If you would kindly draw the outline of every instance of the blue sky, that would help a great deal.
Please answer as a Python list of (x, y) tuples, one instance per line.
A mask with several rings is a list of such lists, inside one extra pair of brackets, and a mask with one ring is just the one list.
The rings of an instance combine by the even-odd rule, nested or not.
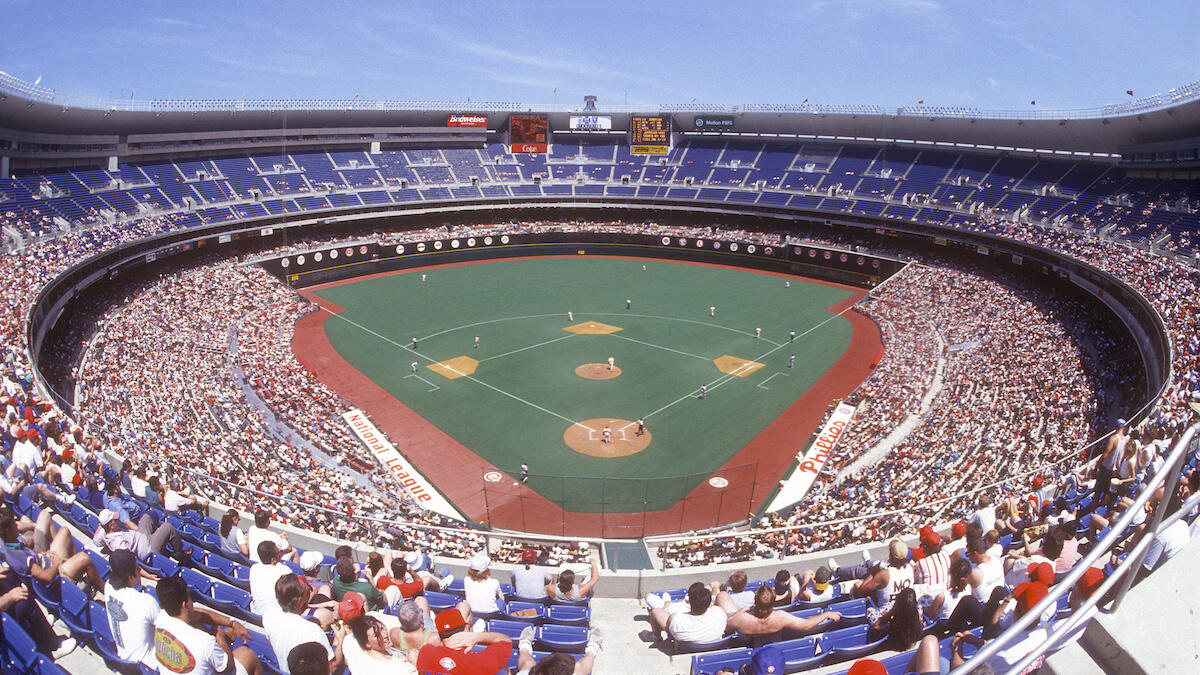
[(996, 109), (1027, 109), (1034, 99), (1040, 108), (1080, 108), (1127, 100), (1126, 88), (1141, 97), (1200, 79), (1200, 51), (1193, 46), (1200, 31), (1200, 10), (1195, 1), (1117, 2), (969, 2), (965, 0), (861, 0), (601, 2), (379, 2), (295, 1), (280, 3), (203, 0), (199, 2), (67, 2), (0, 0), (0, 70), (66, 94), (108, 98), (333, 98), (518, 101), (528, 103), (576, 103), (589, 93), (610, 104), (701, 103), (839, 103), (957, 105)]

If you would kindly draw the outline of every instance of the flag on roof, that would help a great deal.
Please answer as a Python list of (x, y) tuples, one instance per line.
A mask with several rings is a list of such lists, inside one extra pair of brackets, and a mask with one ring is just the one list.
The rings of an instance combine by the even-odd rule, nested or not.
[(920, 105), (922, 105), (925, 103), (924, 99), (919, 99), (917, 103)]
[(1030, 103), (1030, 105), (1036, 105), (1036, 100), (1031, 100)]
[(1130, 96), (1133, 96), (1134, 94), (1133, 90), (1126, 90), (1126, 92), (1125, 93)]

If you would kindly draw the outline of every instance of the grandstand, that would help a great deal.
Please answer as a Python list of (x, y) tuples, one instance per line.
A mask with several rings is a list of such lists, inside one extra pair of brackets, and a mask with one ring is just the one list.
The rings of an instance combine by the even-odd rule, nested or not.
[[(547, 153), (513, 153), (508, 118), (528, 105), (437, 102), (193, 101), (81, 105), (5, 75), (0, 80), (0, 211), (5, 248), (4, 385), (14, 419), (1, 439), (15, 465), (21, 427), (37, 428), (46, 453), (82, 476), (78, 485), (39, 471), (48, 491), (5, 495), (18, 514), (54, 513), (100, 571), (108, 564), (91, 540), (106, 504), (98, 486), (124, 484), (131, 507), (181, 534), (188, 549), (145, 555), (141, 564), (158, 576), (182, 575), (202, 605), (249, 626), (247, 644), (270, 673), (280, 668), (263, 615), (251, 608), (250, 559), (221, 546), (222, 512), (268, 509), (297, 548), (318, 551), (329, 566), (336, 546), (420, 553), (462, 577), (472, 556), (484, 550), (507, 571), (534, 544), (549, 567), (603, 560), (605, 573), (590, 602), (528, 602), (510, 589), (486, 626), (517, 641), (526, 624), (534, 625), (534, 658), (555, 650), (583, 654), (591, 627), (602, 626), (609, 649), (597, 659), (596, 672), (702, 672), (747, 662), (753, 649), (774, 638), (785, 652), (789, 671), (841, 672), (859, 657), (874, 655), (896, 673), (918, 652), (916, 644), (893, 645), (867, 626), (872, 596), (779, 603), (800, 619), (835, 610), (842, 619), (806, 631), (764, 636), (735, 633), (708, 642), (666, 641), (623, 664), (642, 627), (640, 597), (649, 590), (682, 599), (692, 581), (722, 582), (734, 568), (748, 569), (755, 589), (781, 569), (816, 570), (832, 555), (844, 563), (899, 536), (910, 543), (927, 523), (950, 539), (953, 524), (973, 517), (981, 494), (1008, 508), (997, 518), (1001, 549), (1024, 551), (1020, 534), (1065, 510), (1079, 525), (1082, 557), (1064, 568), (1039, 611), (1053, 606), (1064, 627), (1095, 612), (1068, 607), (1068, 592), (1091, 566), (1106, 569), (1107, 584), (1090, 604), (1120, 602), (1154, 537), (1132, 533), (1134, 516), (1150, 508), (1148, 523), (1194, 511), (1196, 497), (1157, 499), (1195, 468), (1200, 344), (1196, 341), (1200, 211), (1192, 122), (1200, 115), (1197, 87), (1097, 110), (1029, 114), (1017, 128), (1008, 114), (959, 108), (885, 111), (869, 106), (666, 106), (643, 113), (608, 111), (613, 133), (570, 130), (567, 110), (541, 109), (550, 131)], [(887, 349), (879, 367), (848, 400), (861, 409), (812, 493), (772, 511), (760, 494), (751, 517), (704, 532), (622, 541), (496, 531), (428, 509), (385, 473), (340, 417), (351, 406), (298, 362), (290, 347), (296, 322), (314, 308), (295, 292), (303, 268), (321, 280), (468, 259), (458, 243), (486, 239), (492, 256), (522, 242), (599, 242), (637, 242), (644, 257), (684, 257), (679, 240), (709, 245), (714, 258), (750, 267), (805, 263), (805, 256), (873, 254), (913, 263), (873, 288), (858, 310), (881, 326)], [(65, 581), (32, 586), (38, 600), (88, 648), (59, 662), (70, 669), (137, 668), (119, 659), (100, 596), (87, 597)], [(1117, 418), (1128, 418), (1154, 456), (1136, 469), (1119, 519), (1089, 481)], [(200, 512), (146, 502), (125, 462), (211, 500)], [(1101, 611), (1082, 634), (1092, 656), (1062, 652), (1094, 668), (1149, 658), (1128, 645), (1103, 658), (1096, 645), (1111, 617)], [(22, 628), (6, 617), (3, 665), (19, 672), (54, 672), (54, 664), (21, 648)], [(643, 154), (629, 131), (644, 116), (663, 116), (672, 133), (662, 152)], [(462, 583), (423, 592), (434, 610), (456, 605)], [(280, 128), (274, 110), (309, 112), (305, 129)], [(952, 648), (942, 619), (923, 617), (944, 654)], [(695, 130), (705, 114), (734, 120), (720, 132)], [(448, 127), (450, 115), (482, 116), (483, 127)], [(1157, 572), (1130, 596), (1164, 592)], [(404, 257), (446, 242), (445, 258)], [(1033, 514), (1025, 503), (1032, 483), (1039, 498)], [(999, 640), (1025, 640), (1020, 624)]]

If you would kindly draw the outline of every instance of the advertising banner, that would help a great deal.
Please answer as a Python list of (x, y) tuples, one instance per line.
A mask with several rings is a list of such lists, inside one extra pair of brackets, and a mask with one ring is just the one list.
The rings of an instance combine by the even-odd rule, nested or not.
[(471, 114), (450, 114), (447, 118), (447, 127), (479, 127), (486, 128), (488, 124), (488, 117), (485, 115)]
[(783, 482), (778, 492), (766, 512), (774, 512), (788, 507), (800, 501), (809, 490), (821, 471), (840, 437), (848, 426), (856, 410), (856, 406), (840, 403), (805, 454), (797, 454), (798, 464)]
[(733, 131), (735, 127), (735, 117), (731, 115), (697, 115), (693, 121), (693, 126), (696, 131)]
[(573, 130), (612, 130), (612, 120), (611, 116), (588, 115), (573, 115), (569, 117), (569, 128)]
[(352, 409), (342, 415), (354, 433), (372, 453), (381, 464), (385, 472), (391, 474), (402, 487), (424, 508), (454, 519), (465, 519), (433, 486), (430, 482), (413, 467), (373, 424), (362, 410)]

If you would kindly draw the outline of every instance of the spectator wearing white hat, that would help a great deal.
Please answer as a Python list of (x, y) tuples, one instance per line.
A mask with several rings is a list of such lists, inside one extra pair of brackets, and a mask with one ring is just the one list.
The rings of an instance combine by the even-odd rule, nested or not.
[(132, 551), (138, 559), (145, 560), (152, 552), (161, 554), (169, 543), (177, 558), (181, 558), (185, 552), (180, 536), (170, 524), (165, 522), (157, 528), (153, 528), (153, 518), (149, 513), (143, 514), (138, 523), (137, 529), (128, 529), (126, 523), (113, 510), (105, 509), (100, 512), (98, 517), (100, 525), (93, 534), (93, 543), (106, 553), (122, 550)]
[(490, 576), (490, 560), (486, 553), (478, 553), (470, 559), (468, 574), (464, 581), (464, 592), (467, 611), (462, 610), (469, 624), (473, 615), (497, 613), (501, 611), (499, 601), (503, 600), (503, 594), (499, 582)]

